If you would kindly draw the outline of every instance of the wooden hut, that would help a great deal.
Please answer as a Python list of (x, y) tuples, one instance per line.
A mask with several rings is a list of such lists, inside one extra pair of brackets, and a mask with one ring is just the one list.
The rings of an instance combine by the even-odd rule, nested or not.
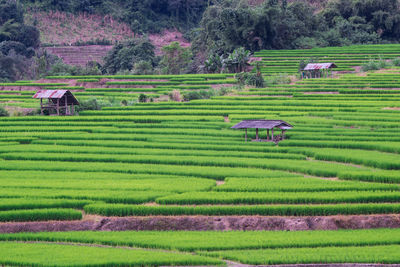
[(333, 63), (309, 63), (311, 64), (307, 64), (303, 71), (302, 70), (301, 77), (302, 79), (313, 78), (328, 78), (330, 73), (332, 77), (333, 75), (332, 69), (338, 67)]
[[(264, 142), (274, 142), (278, 143), (280, 141), (285, 139), (285, 131), (293, 128), (293, 126), (286, 122), (281, 120), (245, 120), (232, 127), (232, 129), (245, 129), (245, 140), (247, 143), (248, 136), (247, 129), (256, 129), (256, 139), (251, 141)], [(267, 129), (266, 139), (260, 138), (259, 129)], [(281, 130), (281, 133), (277, 135), (273, 134), (275, 129)], [(271, 130), (271, 135), (269, 134)]]
[[(39, 90), (32, 98), (40, 99), (41, 109), (41, 114), (43, 115), (45, 110), (47, 110), (49, 115), (74, 115), (74, 107), (79, 104), (78, 100), (74, 96), (69, 90)], [(43, 100), (48, 100), (45, 104)]]

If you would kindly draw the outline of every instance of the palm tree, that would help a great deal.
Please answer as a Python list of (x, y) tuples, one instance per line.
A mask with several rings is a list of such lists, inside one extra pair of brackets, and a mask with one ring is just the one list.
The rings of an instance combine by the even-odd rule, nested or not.
[(11, 19), (7, 21), (2, 25), (0, 27), (0, 41), (9, 40), (13, 35), (17, 34), (20, 25), (18, 22), (14, 22), (14, 19)]

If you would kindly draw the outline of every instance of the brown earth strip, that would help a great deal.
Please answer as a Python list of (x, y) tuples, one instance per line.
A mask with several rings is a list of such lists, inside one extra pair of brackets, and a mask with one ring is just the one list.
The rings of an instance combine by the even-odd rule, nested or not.
[(319, 92), (304, 92), (304, 95), (328, 95), (335, 94), (339, 94), (339, 92), (332, 91), (330, 92), (326, 92), (323, 91)]
[(87, 231), (91, 230), (100, 231), (120, 231), (131, 230), (142, 231), (146, 230), (171, 231), (181, 230), (196, 231), (210, 231), (214, 230), (218, 231), (239, 230), (288, 230), (292, 231), (307, 230), (326, 230), (349, 229), (390, 228), (400, 228), (400, 214), (392, 214), (394, 215), (336, 216), (302, 217), (276, 217), (254, 216), (222, 216), (218, 217), (204, 216), (159, 216), (137, 217), (104, 217), (92, 216), (80, 221), (65, 221), (57, 222), (53, 221), (45, 222), (5, 223), (0, 223), (0, 233), (33, 232), (38, 232), (47, 231), (51, 232), (66, 231)]
[(382, 109), (384, 110), (400, 110), (400, 107), (386, 107), (384, 108)]
[[(400, 267), (400, 264), (293, 264), (291, 265), (262, 265), (264, 266), (259, 265), (258, 267)], [(228, 263), (228, 267), (249, 267), (253, 265), (233, 264), (229, 264), (229, 261)]]

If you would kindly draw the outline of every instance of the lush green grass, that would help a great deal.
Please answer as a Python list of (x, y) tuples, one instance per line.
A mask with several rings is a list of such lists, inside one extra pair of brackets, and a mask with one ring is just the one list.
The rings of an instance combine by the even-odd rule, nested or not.
[(369, 191), (382, 190), (395, 191), (400, 189), (400, 185), (390, 185), (378, 183), (362, 183), (351, 181), (338, 181), (326, 180), (318, 178), (306, 178), (302, 177), (290, 178), (280, 177), (279, 179), (271, 178), (241, 178), (229, 177), (225, 179), (225, 183), (213, 189), (216, 191), (233, 192), (272, 192), (276, 191), (283, 192), (315, 192), (336, 191)]
[(69, 245), (34, 243), (28, 244), (12, 242), (0, 242), (0, 264), (15, 266), (86, 266), (151, 266), (174, 265), (223, 265), (222, 261), (208, 257), (159, 251), (151, 251), (136, 249), (120, 249), (105, 247), (94, 247)]
[(29, 209), (37, 209), (60, 208), (66, 208), (83, 209), (83, 207), (92, 201), (73, 200), (63, 199), (55, 199), (53, 200), (37, 198), (0, 198), (0, 211), (14, 210)]
[(95, 231), (65, 232), (52, 232), (4, 234), (0, 235), (0, 240), (5, 241), (29, 241), (52, 242), (67, 242), (91, 244), (100, 244), (112, 246), (121, 246), (188, 251), (192, 252), (198, 250), (206, 251), (225, 250), (263, 249), (292, 248), (305, 248), (328, 247), (335, 246), (339, 247), (358, 246), (391, 245), (400, 244), (400, 234), (399, 229), (361, 229), (363, 230), (307, 231), (191, 231), (125, 231), (99, 232)]
[(98, 214), (106, 216), (151, 216), (164, 215), (168, 216), (189, 215), (202, 215), (217, 216), (240, 215), (282, 216), (324, 216), (331, 215), (386, 214), (396, 213), (400, 212), (400, 204), (378, 204), (370, 203), (368, 204), (363, 204), (307, 205), (247, 205), (243, 206), (237, 205), (223, 206), (219, 205), (199, 206), (157, 206), (135, 205), (111, 204), (90, 204), (84, 207), (85, 212), (91, 214)]
[(316, 204), (329, 203), (379, 203), (400, 202), (400, 192), (376, 191), (377, 192), (353, 191), (346, 191), (342, 192), (286, 192), (283, 194), (280, 192), (218, 192), (193, 192), (167, 196), (157, 198), (156, 201), (159, 204), (165, 204), (169, 205), (173, 204), (182, 205), (222, 204), (248, 204), (252, 205), (257, 204), (303, 204), (312, 203)]
[[(61, 220), (78, 220), (82, 219), (82, 213), (79, 211), (71, 209), (28, 209), (26, 210), (20, 210), (0, 211), (0, 222), (8, 222), (12, 221), (15, 222), (34, 221), (38, 221)], [(30, 205), (25, 205), (28, 206)]]
[[(0, 191), (4, 198), (37, 198), (43, 208), (52, 206), (69, 201), (95, 201), (110, 202), (92, 204), (86, 207), (93, 213), (116, 215), (159, 214), (210, 214), (317, 215), (340, 214), (368, 214), (396, 212), (400, 177), (400, 147), (399, 120), (400, 95), (399, 68), (381, 73), (345, 74), (333, 79), (308, 79), (289, 84), (268, 84), (267, 88), (243, 88), (231, 95), (187, 102), (159, 101), (123, 106), (111, 106), (99, 111), (84, 111), (78, 116), (59, 117), (49, 116), (15, 116), (0, 119)], [(78, 84), (80, 92), (74, 92), (81, 99), (89, 99), (94, 96), (100, 99), (114, 98), (113, 103), (124, 100), (131, 103), (141, 92), (153, 97), (177, 90), (214, 90), (218, 95), (218, 84), (234, 83), (233, 74), (184, 75), (121, 75), (52, 77), (46, 88), (66, 87), (53, 81), (60, 79), (69, 79), (81, 82), (101, 82), (92, 85), (86, 90)], [(321, 56), (320, 60), (334, 61), (340, 67), (336, 70), (347, 70), (380, 53), (384, 59), (397, 58), (399, 45), (376, 45), (289, 51), (261, 51), (255, 54), (263, 58), (263, 72), (268, 75), (278, 70), (292, 72), (300, 60), (312, 56)], [(278, 147), (272, 143), (244, 142), (244, 132), (230, 129), (235, 123), (245, 119), (283, 119), (295, 127), (287, 133), (287, 140), (280, 142)], [(38, 84), (30, 81), (14, 83), (21, 91), (4, 91), (0, 93), (0, 101), (6, 106), (37, 107), (38, 103), (32, 97), (33, 91), (22, 91), (29, 85)], [(255, 130), (248, 130), (249, 139), (255, 139)], [(145, 206), (149, 202), (158, 201), (160, 206)], [(185, 204), (206, 204), (211, 206), (192, 207)], [(267, 133), (264, 129), (259, 135), (264, 139)], [(115, 206), (108, 203), (123, 204), (144, 204)], [(226, 205), (243, 204), (247, 206), (219, 206)], [(275, 207), (258, 204), (280, 204)], [(225, 181), (217, 186), (215, 180)], [(73, 208), (82, 209), (77, 203)]]
[(250, 250), (213, 252), (201, 253), (201, 255), (214, 256), (225, 259), (242, 262), (243, 263), (257, 265), (261, 265), (296, 264), (303, 264), (350, 263), (364, 263), (387, 264), (395, 264), (400, 262), (399, 245), (394, 245), (390, 246), (379, 246), (357, 247), (338, 247), (316, 248), (298, 248), (284, 249), (262, 250)]

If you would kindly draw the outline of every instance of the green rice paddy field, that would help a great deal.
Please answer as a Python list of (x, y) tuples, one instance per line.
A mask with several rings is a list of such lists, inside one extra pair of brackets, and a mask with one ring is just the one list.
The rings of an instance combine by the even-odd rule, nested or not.
[[(187, 102), (164, 102), (138, 103), (132, 106), (108, 107), (98, 111), (85, 111), (74, 117), (36, 116), (0, 117), (0, 223), (81, 220), (88, 216), (177, 216), (192, 215), (215, 216), (312, 216), (400, 214), (400, 68), (375, 72), (338, 74), (334, 79), (312, 79), (264, 88), (250, 88), (237, 94)], [(0, 234), (0, 265), (15, 266), (119, 266), (166, 265), (223, 265), (235, 263), (263, 265), (269, 264), (332, 263), (400, 263), (400, 229), (362, 229), (330, 231), (249, 231), (205, 232), (189, 231), (167, 232), (55, 232)], [(73, 90), (79, 100), (114, 97), (119, 100), (135, 98), (141, 93), (156, 97), (175, 90), (200, 90), (235, 84), (231, 74), (211, 75), (204, 74), (173, 76), (112, 76), (50, 77), (43, 83), (28, 81), (1, 85), (0, 105), (33, 108), (40, 104), (32, 98), (34, 90), (64, 88)], [(392, 58), (400, 56), (400, 45), (381, 45), (306, 50), (306, 56), (316, 56), (337, 63), (343, 71), (359, 65), (373, 57)], [(244, 119), (282, 119), (293, 125), (294, 129), (287, 132), (287, 139), (279, 143), (244, 142), (244, 132), (229, 128)], [(265, 65), (263, 71), (266, 76), (276, 70), (288, 73), (304, 55), (305, 51), (262, 51), (258, 53)], [(255, 138), (255, 131), (249, 131), (249, 138)], [(284, 63), (291, 67), (282, 68)]]

